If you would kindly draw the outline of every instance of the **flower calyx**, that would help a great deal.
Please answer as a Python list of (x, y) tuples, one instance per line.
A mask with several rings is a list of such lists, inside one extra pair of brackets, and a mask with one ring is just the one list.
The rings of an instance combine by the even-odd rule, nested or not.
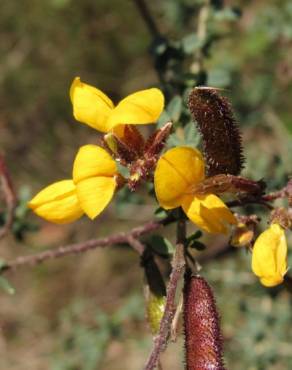
[(271, 223), (276, 223), (280, 225), (284, 230), (288, 229), (292, 230), (292, 215), (290, 211), (283, 207), (278, 207), (280, 208), (276, 208), (271, 214), (271, 218), (270, 216)]
[(123, 135), (120, 136), (114, 132), (104, 135), (104, 144), (110, 151), (113, 157), (122, 165), (128, 168), (130, 175), (128, 181), (128, 185), (131, 190), (134, 191), (141, 181), (151, 178), (153, 170), (156, 164), (160, 154), (171, 131), (172, 123), (168, 122), (161, 128), (157, 130), (145, 141), (138, 129), (134, 126), (125, 125)]
[(226, 193), (247, 194), (251, 196), (259, 196), (263, 194), (266, 185), (263, 180), (255, 181), (239, 176), (236, 176), (228, 174), (219, 174), (214, 176), (206, 178), (199, 183), (193, 186), (192, 191), (199, 194), (213, 193), (220, 194)]

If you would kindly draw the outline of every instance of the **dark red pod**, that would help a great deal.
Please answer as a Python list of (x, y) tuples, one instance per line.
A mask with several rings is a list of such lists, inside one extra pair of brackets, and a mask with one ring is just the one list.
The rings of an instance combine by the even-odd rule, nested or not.
[(185, 343), (185, 357), (187, 370), (226, 370), (223, 361), (223, 341), (220, 330), (219, 318), (214, 297), (211, 288), (203, 277), (197, 276), (192, 276), (188, 271), (185, 276), (184, 293), (184, 321)]
[(238, 175), (242, 169), (244, 160), (241, 141), (241, 137), (238, 125), (233, 113), (232, 107), (227, 98), (219, 94), (218, 89), (210, 87), (198, 87), (193, 89), (189, 96), (189, 108), (194, 119), (202, 136), (204, 158), (205, 158), (207, 166), (207, 172), (208, 176), (213, 176), (219, 174), (227, 174)]

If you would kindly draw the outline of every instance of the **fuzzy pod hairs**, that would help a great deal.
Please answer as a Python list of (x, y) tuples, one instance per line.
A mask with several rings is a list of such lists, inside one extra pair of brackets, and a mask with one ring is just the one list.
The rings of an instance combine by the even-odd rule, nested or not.
[(196, 87), (191, 92), (189, 96), (189, 108), (193, 118), (196, 122), (199, 130), (202, 136), (204, 156), (207, 164), (207, 174), (209, 177), (219, 174), (225, 174), (238, 175), (243, 167), (244, 159), (241, 141), (241, 137), (238, 125), (233, 113), (231, 105), (227, 99), (219, 94), (217, 89), (209, 87)]
[(204, 278), (200, 276), (193, 276), (190, 271), (185, 272), (184, 289), (184, 312), (183, 310), (184, 320), (185, 348), (185, 358), (186, 370), (226, 370), (223, 361), (223, 341), (220, 329), (219, 318), (213, 293), (210, 287)]

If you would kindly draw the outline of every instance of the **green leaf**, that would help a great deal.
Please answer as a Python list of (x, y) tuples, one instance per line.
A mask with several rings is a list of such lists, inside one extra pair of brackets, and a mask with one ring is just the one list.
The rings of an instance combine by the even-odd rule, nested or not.
[(194, 122), (190, 122), (184, 127), (185, 145), (191, 146), (195, 148), (198, 146), (200, 140), (200, 136)]
[(7, 293), (11, 295), (15, 294), (15, 290), (12, 286), (7, 279), (2, 276), (0, 276), (0, 288), (1, 288)]
[(193, 241), (198, 239), (203, 235), (202, 231), (198, 230), (196, 232), (190, 235), (187, 239), (187, 244), (191, 243)]
[(177, 96), (179, 95), (175, 96), (174, 96), (170, 102), (167, 107), (167, 111), (171, 121), (173, 122), (177, 122), (179, 120), (182, 110), (182, 100), (181, 96)]
[(168, 122), (171, 121), (171, 118), (169, 114), (165, 109), (160, 116), (157, 122), (158, 129), (159, 128), (160, 128)]
[(157, 218), (163, 218), (167, 216), (167, 212), (161, 207), (158, 207), (155, 211), (154, 213)]
[(182, 140), (176, 135), (176, 133), (172, 134), (171, 134), (168, 139), (167, 143), (167, 147), (169, 148), (178, 146), (182, 146), (184, 144)]
[(184, 127), (184, 131), (182, 137), (178, 136), (177, 132), (174, 133), (170, 135), (168, 141), (167, 140), (167, 145), (169, 148), (179, 146), (189, 146), (195, 148), (198, 146), (200, 140), (200, 136), (194, 123), (190, 122)]
[(199, 49), (203, 46), (203, 42), (198, 37), (195, 33), (191, 33), (183, 38), (182, 41), (182, 45), (183, 49), (186, 54), (191, 54), (195, 52), (195, 51)]
[(241, 15), (239, 10), (238, 9), (234, 9), (230, 7), (227, 7), (222, 10), (218, 11), (214, 13), (214, 19), (218, 21), (237, 21), (240, 16)]
[(115, 162), (117, 163), (118, 171), (123, 177), (128, 178), (130, 177), (130, 173), (128, 168), (124, 166), (122, 166), (119, 162)]
[(166, 257), (173, 253), (175, 248), (171, 242), (166, 238), (159, 235), (152, 235), (149, 240), (147, 244), (150, 246), (153, 251), (154, 252), (162, 256), (166, 256)]
[(196, 240), (195, 240), (191, 243), (190, 243), (189, 247), (195, 249), (196, 249), (200, 251), (202, 251), (206, 249), (206, 246), (202, 243)]

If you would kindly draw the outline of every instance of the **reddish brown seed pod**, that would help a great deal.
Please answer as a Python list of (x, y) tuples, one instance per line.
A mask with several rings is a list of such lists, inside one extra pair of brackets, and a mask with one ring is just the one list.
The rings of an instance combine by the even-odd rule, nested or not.
[(185, 273), (184, 292), (184, 322), (185, 344), (185, 356), (186, 370), (226, 370), (223, 361), (223, 341), (220, 329), (219, 318), (214, 297), (211, 288), (203, 277), (197, 276), (192, 276), (190, 272)]
[(244, 158), (242, 153), (241, 138), (240, 132), (230, 104), (226, 97), (221, 96), (216, 88), (206, 87), (197, 87), (189, 94), (189, 108), (202, 136), (204, 156), (207, 164), (207, 168), (208, 176), (213, 176), (219, 174), (227, 174), (238, 175), (243, 167)]

